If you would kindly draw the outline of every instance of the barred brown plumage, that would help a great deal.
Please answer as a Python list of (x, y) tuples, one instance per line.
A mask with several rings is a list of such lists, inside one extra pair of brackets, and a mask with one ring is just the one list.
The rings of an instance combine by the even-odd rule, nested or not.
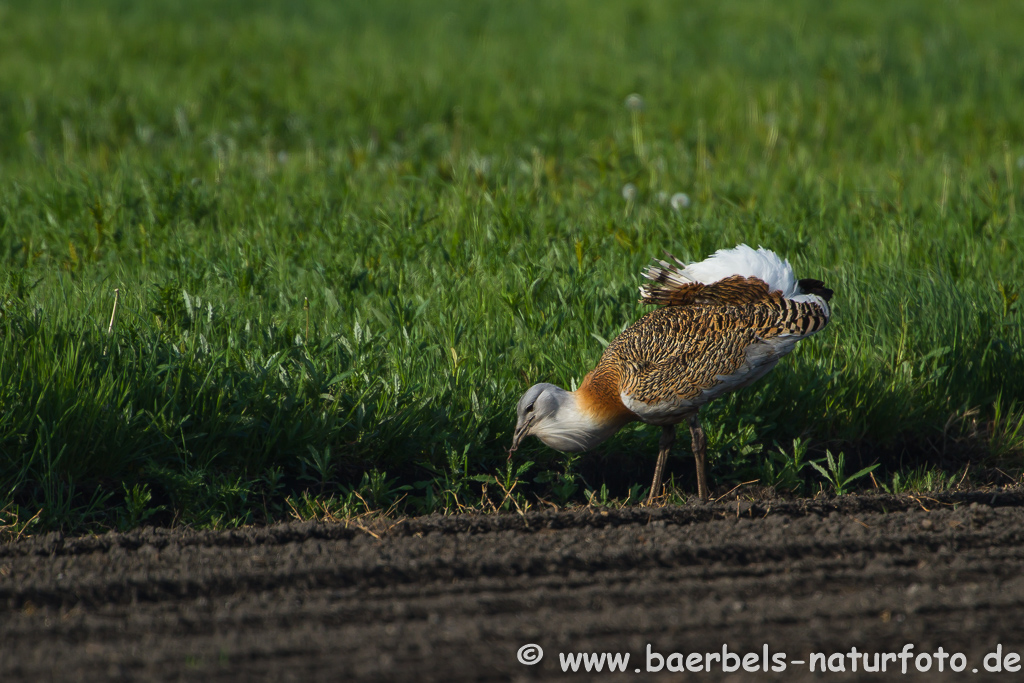
[(662, 306), (640, 318), (608, 344), (599, 362), (573, 393), (550, 384), (536, 384), (519, 401), (517, 425), (512, 450), (530, 433), (537, 436), (548, 445), (562, 451), (588, 450), (611, 436), (626, 423), (637, 420), (664, 427), (648, 505), (659, 495), (664, 465), (675, 436), (675, 424), (689, 421), (697, 470), (698, 494), (705, 502), (709, 496), (705, 471), (705, 439), (697, 416), (702, 405), (727, 392), (747, 386), (767, 373), (800, 340), (823, 329), (829, 320), (831, 291), (818, 279), (796, 280), (789, 263), (770, 251), (741, 245), (733, 249), (719, 251), (705, 261), (689, 264), (657, 261), (643, 273), (652, 283), (640, 287), (641, 302)]

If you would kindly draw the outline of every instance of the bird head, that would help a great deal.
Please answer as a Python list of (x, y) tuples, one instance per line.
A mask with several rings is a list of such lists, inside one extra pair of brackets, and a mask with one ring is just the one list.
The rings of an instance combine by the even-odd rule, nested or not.
[(522, 397), (517, 406), (517, 421), (511, 451), (516, 450), (525, 436), (534, 435), (550, 447), (563, 452), (578, 452), (588, 450), (608, 438), (619, 425), (612, 427), (598, 422), (581, 409), (576, 395), (552, 384), (540, 383), (531, 387)]

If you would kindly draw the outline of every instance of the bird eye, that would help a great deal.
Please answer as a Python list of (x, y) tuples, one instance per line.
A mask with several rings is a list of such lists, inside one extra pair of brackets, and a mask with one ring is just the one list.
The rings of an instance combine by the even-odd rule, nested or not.
[(533, 412), (534, 408), (534, 404), (530, 404), (526, 409), (525, 411), (526, 413), (530, 413)]

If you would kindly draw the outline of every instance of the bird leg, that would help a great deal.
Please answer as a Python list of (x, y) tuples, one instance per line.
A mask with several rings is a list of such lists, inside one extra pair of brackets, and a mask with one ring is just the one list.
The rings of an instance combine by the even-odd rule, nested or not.
[(689, 418), (689, 422), (692, 441), (692, 450), (695, 457), (697, 482), (698, 484), (698, 495), (702, 502), (707, 502), (709, 498), (709, 490), (706, 478), (706, 438), (703, 430), (700, 424), (698, 414), (694, 414)]
[(660, 493), (663, 474), (668, 455), (675, 438), (675, 425), (665, 425), (663, 429), (661, 437), (659, 441), (659, 453), (654, 474), (654, 476), (646, 506), (651, 506), (654, 500)]

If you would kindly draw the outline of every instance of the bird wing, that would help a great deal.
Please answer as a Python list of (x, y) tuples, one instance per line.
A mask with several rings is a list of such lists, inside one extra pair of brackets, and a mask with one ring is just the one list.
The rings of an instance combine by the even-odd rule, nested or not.
[(647, 314), (616, 338), (607, 348), (599, 366), (613, 363), (618, 366), (620, 397), (624, 405), (644, 421), (654, 424), (672, 424), (695, 412), (705, 403), (727, 392), (748, 385), (765, 374), (803, 338), (821, 329), (827, 320), (817, 305), (769, 295), (758, 302), (731, 306), (698, 304), (660, 308)]

